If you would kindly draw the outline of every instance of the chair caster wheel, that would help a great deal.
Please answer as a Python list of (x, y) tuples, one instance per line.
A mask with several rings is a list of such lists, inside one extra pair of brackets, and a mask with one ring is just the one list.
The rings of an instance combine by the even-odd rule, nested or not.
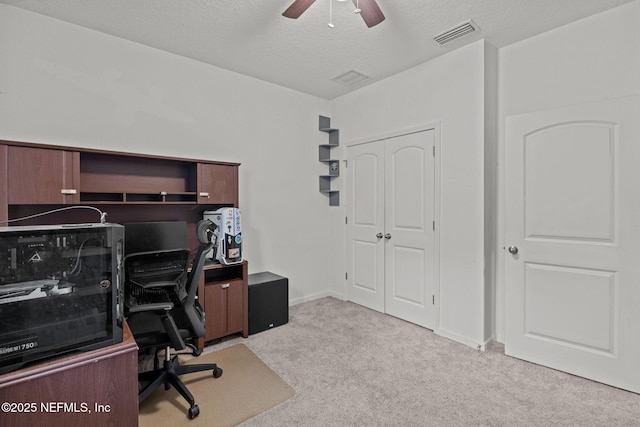
[(188, 413), (189, 419), (193, 419), (198, 416), (200, 412), (199, 408), (200, 407), (196, 404), (189, 408)]
[(192, 344), (187, 344), (188, 347), (191, 348), (193, 357), (197, 357), (200, 356), (202, 353), (197, 346), (196, 346)]
[(224, 371), (220, 368), (217, 368), (212, 371), (214, 379), (215, 378), (218, 378), (222, 376), (223, 372)]

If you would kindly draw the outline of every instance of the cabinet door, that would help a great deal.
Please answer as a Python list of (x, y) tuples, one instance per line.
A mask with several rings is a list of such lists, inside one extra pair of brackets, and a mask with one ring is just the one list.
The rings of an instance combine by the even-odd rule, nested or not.
[(80, 152), (53, 149), (11, 146), (8, 149), (7, 182), (7, 193), (8, 204), (68, 204), (79, 203)]
[(243, 322), (244, 318), (243, 303), (243, 288), (244, 284), (241, 280), (231, 281), (229, 288), (227, 288), (227, 324), (229, 333), (234, 333), (243, 331)]
[(208, 283), (205, 286), (205, 316), (206, 340), (210, 340), (228, 335), (234, 333), (243, 331), (243, 294), (242, 290), (243, 280), (234, 279), (229, 281), (223, 281)]
[(206, 331), (205, 340), (210, 340), (224, 336), (226, 333), (226, 324), (227, 312), (226, 297), (225, 299), (226, 292), (221, 283), (217, 283), (205, 284), (205, 327)]
[(228, 165), (210, 164), (198, 163), (198, 203), (203, 204), (222, 204), (238, 206), (238, 166), (234, 165)]

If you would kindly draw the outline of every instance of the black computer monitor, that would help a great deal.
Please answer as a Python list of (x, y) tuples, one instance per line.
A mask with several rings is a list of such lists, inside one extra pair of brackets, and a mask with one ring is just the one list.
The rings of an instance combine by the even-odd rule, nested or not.
[(187, 224), (183, 221), (166, 221), (164, 222), (150, 222), (128, 223), (124, 224), (125, 228), (125, 255), (142, 252), (188, 248), (187, 239)]

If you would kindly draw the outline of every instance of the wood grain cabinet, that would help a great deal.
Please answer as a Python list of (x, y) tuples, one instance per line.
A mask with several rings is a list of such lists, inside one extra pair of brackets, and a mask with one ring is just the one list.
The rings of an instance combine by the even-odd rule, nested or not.
[[(222, 162), (59, 146), (11, 141), (0, 141), (0, 222), (19, 219), (10, 225), (60, 224), (98, 221), (95, 210), (108, 214), (107, 221), (115, 223), (182, 220), (187, 222), (189, 248), (196, 254), (199, 244), (195, 232), (198, 221), (202, 219), (204, 211), (227, 207), (239, 207), (238, 163)], [(208, 264), (199, 290), (200, 302), (205, 308), (207, 336), (198, 343), (200, 348), (205, 341), (236, 333), (248, 336), (247, 261), (236, 265)], [(44, 216), (34, 216), (54, 209), (58, 212)], [(92, 209), (75, 209), (89, 205)]]
[(76, 151), (16, 146), (7, 146), (7, 204), (74, 204), (79, 202), (80, 174), (80, 153)]
[(92, 153), (82, 153), (80, 162), (81, 172), (80, 180), (81, 194), (81, 202), (93, 202), (139, 204), (155, 204), (159, 203), (172, 204), (196, 204), (196, 176), (197, 162), (180, 159), (118, 154)]
[(238, 206), (238, 168), (230, 165), (208, 164), (200, 163), (198, 166), (198, 203), (211, 204), (221, 204)]
[(206, 319), (206, 341), (226, 336), (234, 333), (241, 332), (243, 328), (242, 303), (243, 305), (243, 282), (239, 279), (228, 280), (205, 283), (205, 303), (207, 312)]
[(213, 340), (230, 335), (240, 333), (245, 339), (248, 335), (248, 263), (245, 259), (242, 263), (225, 266), (218, 264), (209, 264), (204, 267), (199, 290), (200, 302), (205, 312), (205, 322), (206, 336), (199, 343), (199, 348), (203, 348), (205, 342)]
[(3, 427), (39, 426), (46, 427), (124, 426), (133, 427), (138, 426), (138, 349), (125, 321), (123, 342), (107, 347), (55, 360), (14, 371), (0, 376), (0, 402), (9, 402), (15, 411), (0, 411), (0, 422)]

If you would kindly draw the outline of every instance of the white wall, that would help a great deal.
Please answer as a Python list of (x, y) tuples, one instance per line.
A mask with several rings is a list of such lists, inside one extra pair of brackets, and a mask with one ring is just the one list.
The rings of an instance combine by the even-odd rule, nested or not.
[[(339, 208), (329, 208), (326, 197), (318, 193), (318, 175), (327, 171), (317, 160), (317, 145), (326, 142), (326, 135), (317, 131), (317, 114), (331, 116), (333, 126), (340, 128), (342, 144), (434, 122), (441, 126), (440, 299), (439, 333), (474, 346), (483, 344), (492, 335), (494, 314), (492, 278), (497, 274), (495, 321), (498, 338), (501, 342), (504, 329), (504, 201), (503, 186), (504, 120), (510, 115), (640, 93), (640, 0), (507, 47), (498, 51), (498, 91), (494, 90), (492, 62), (496, 52), (480, 41), (334, 100), (327, 101), (5, 5), (0, 5), (0, 139), (25, 141), (240, 162), (240, 193), (247, 257), (252, 272), (270, 270), (289, 277), (291, 301), (297, 302), (329, 294), (345, 296), (344, 263), (344, 197)], [(496, 92), (498, 96), (497, 129), (491, 127)], [(497, 184), (490, 168), (497, 166)], [(496, 131), (499, 146), (493, 147)]]
[(317, 145), (325, 140), (317, 129), (317, 114), (328, 114), (330, 105), (327, 101), (207, 65), (9, 6), (0, 4), (0, 139), (97, 148), (123, 151), (240, 162), (240, 204), (243, 214), (243, 231), (250, 272), (269, 270), (289, 278), (291, 301), (297, 302), (328, 294), (329, 238), (328, 201), (318, 191), (318, 176), (323, 170), (317, 159)]
[[(505, 139), (504, 126), (506, 116), (592, 102), (640, 93), (640, 27), (637, 22), (640, 17), (640, 0), (595, 15), (499, 50), (499, 155), (504, 156)], [(504, 280), (505, 253), (502, 248), (510, 243), (504, 241), (504, 171), (502, 158), (499, 170), (499, 185), (501, 189), (499, 201), (498, 259), (497, 310), (497, 340), (504, 341), (504, 288), (509, 285)]]
[[(473, 346), (484, 345), (486, 338), (484, 262), (484, 214), (485, 66), (486, 47), (484, 41), (479, 41), (386, 79), (332, 100), (332, 126), (340, 128), (341, 146), (358, 141), (431, 123), (439, 123), (441, 136), (440, 147), (440, 222), (437, 226), (440, 234), (440, 254), (439, 315), (437, 332)], [(332, 211), (334, 266), (334, 294), (345, 295), (344, 235), (345, 197), (341, 197), (341, 207)], [(344, 184), (344, 176), (335, 183), (338, 189)]]

